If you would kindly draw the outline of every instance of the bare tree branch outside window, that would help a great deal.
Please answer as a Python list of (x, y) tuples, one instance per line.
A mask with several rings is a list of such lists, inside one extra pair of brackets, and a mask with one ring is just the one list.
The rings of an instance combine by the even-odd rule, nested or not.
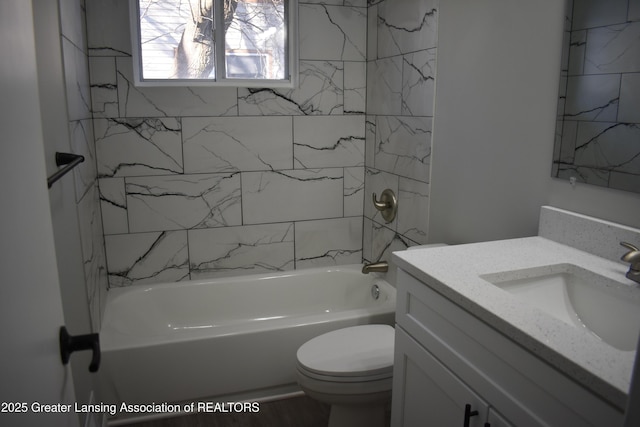
[(145, 78), (166, 79), (207, 79), (216, 77), (215, 63), (214, 16), (215, 10), (214, 1), (223, 1), (226, 69), (226, 78), (261, 79), (286, 79), (287, 67), (286, 37), (287, 21), (285, 15), (284, 0), (139, 0), (142, 61)]

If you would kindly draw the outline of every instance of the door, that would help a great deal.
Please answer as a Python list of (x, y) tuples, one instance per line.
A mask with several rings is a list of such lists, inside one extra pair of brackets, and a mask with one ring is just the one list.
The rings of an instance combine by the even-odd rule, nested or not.
[(0, 5), (0, 141), (0, 379), (0, 425), (23, 426), (76, 426), (80, 423), (74, 409), (75, 397), (70, 367), (62, 365), (59, 352), (58, 331), (64, 323), (56, 263), (46, 179), (35, 55), (33, 18), (31, 1), (22, 0), (1, 0)]
[(482, 427), (487, 419), (488, 405), (464, 383), (408, 335), (400, 326), (396, 326), (394, 381), (391, 426), (396, 427), (424, 427), (433, 426), (456, 427)]

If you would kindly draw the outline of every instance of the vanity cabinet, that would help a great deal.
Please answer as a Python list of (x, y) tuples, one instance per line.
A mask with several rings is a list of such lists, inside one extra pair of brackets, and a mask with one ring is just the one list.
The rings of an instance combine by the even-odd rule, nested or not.
[(391, 427), (464, 426), (496, 427), (511, 426), (622, 426), (623, 416), (621, 411), (572, 380), (454, 303), (404, 271), (399, 269), (397, 280), (396, 338)]

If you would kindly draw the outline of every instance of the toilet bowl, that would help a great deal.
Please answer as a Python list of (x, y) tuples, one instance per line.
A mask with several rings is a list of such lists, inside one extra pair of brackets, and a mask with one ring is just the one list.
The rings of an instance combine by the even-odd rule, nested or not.
[(332, 331), (314, 338), (302, 345), (297, 352), (297, 380), (303, 391), (312, 398), (331, 405), (329, 427), (381, 427), (385, 425), (385, 414), (391, 398), (394, 342), (394, 328), (388, 325), (362, 325)]

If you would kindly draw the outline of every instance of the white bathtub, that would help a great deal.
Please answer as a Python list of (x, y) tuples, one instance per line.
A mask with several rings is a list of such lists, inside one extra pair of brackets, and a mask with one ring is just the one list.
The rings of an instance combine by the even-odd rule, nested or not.
[[(256, 399), (298, 389), (295, 383), (296, 350), (304, 342), (324, 332), (353, 325), (375, 323), (394, 324), (395, 289), (374, 274), (365, 275), (360, 272), (361, 264), (278, 273), (120, 288), (109, 291), (100, 337), (102, 360), (100, 371), (101, 401), (108, 403), (180, 402), (207, 399), (219, 400), (233, 398)], [(376, 301), (370, 292), (373, 284), (378, 286), (380, 294)]]

